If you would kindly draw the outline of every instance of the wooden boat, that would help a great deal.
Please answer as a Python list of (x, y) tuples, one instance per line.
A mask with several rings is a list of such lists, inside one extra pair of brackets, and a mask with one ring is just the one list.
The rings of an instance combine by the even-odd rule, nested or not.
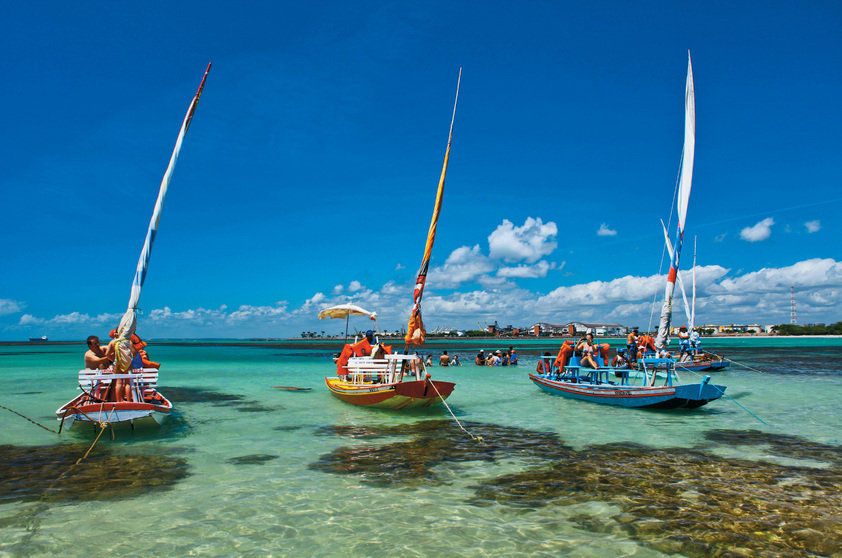
[[(115, 332), (114, 359), (113, 367), (108, 371), (84, 370), (79, 373), (79, 386), (83, 393), (56, 410), (57, 419), (64, 425), (70, 419), (69, 427), (76, 422), (94, 422), (102, 424), (127, 423), (133, 426), (136, 421), (149, 418), (156, 422), (168, 416), (173, 405), (156, 390), (158, 369), (135, 368), (134, 362), (137, 350), (146, 345), (135, 334), (137, 322), (137, 309), (161, 215), (163, 205), (181, 147), (201, 95), (211, 64), (208, 64), (198, 89), (187, 110), (168, 165), (159, 188), (158, 195), (140, 255), (131, 288), (129, 304)], [(118, 387), (123, 393), (112, 393)], [(126, 390), (129, 394), (125, 401)]]
[(427, 407), (439, 403), (448, 397), (455, 387), (455, 383), (432, 380), (426, 370), (422, 359), (416, 355), (399, 355), (385, 354), (383, 358), (374, 358), (370, 356), (350, 357), (347, 364), (348, 373), (344, 375), (325, 379), (328, 388), (334, 396), (343, 401), (357, 405), (393, 409), (405, 409)]
[[(86, 369), (79, 372), (79, 389), (83, 392), (75, 398), (56, 410), (57, 419), (62, 421), (62, 427), (71, 428), (74, 424), (95, 423), (125, 423), (131, 426), (147, 424), (152, 425), (161, 423), (172, 411), (172, 403), (157, 391), (158, 369), (136, 369), (127, 374), (116, 374), (108, 370), (92, 370)], [(131, 397), (131, 401), (109, 401), (108, 393), (112, 383), (119, 379), (129, 383)]]
[[(639, 370), (617, 369), (607, 366), (608, 344), (597, 345), (597, 354), (593, 355), (598, 369), (580, 367), (572, 344), (565, 342), (552, 365), (548, 360), (541, 363), (538, 373), (530, 373), (529, 377), (534, 383), (547, 392), (581, 400), (627, 407), (695, 408), (719, 398), (724, 394), (725, 386), (712, 385), (708, 375), (699, 383), (682, 385), (676, 371), (676, 360), (669, 358), (655, 358), (644, 355), (638, 362)], [(685, 95), (685, 134), (680, 179), (678, 187), (678, 232), (674, 248), (665, 225), (664, 234), (670, 258), (670, 270), (667, 278), (658, 334), (654, 341), (649, 338), (644, 345), (660, 353), (666, 349), (672, 310), (672, 297), (678, 273), (679, 258), (683, 236), (693, 172), (695, 137), (695, 108), (692, 66), (688, 56), (688, 68)]]
[(697, 408), (721, 397), (726, 390), (725, 386), (710, 384), (710, 376), (705, 376), (702, 382), (694, 384), (681, 384), (675, 369), (675, 359), (644, 358), (639, 373), (635, 370), (604, 367), (596, 369), (580, 367), (576, 357), (572, 357), (569, 365), (553, 368), (548, 373), (530, 373), (529, 378), (544, 391), (557, 395), (596, 403), (630, 407), (667, 409), (686, 408)]
[[(426, 334), (421, 317), (421, 303), (441, 206), (452, 138), (461, 74), (460, 68), (456, 94), (445, 156), (424, 253), (413, 293), (413, 306), (405, 338), (406, 348), (403, 355), (392, 354), (391, 346), (378, 344), (370, 330), (361, 341), (351, 344), (346, 344), (336, 361), (337, 367), (337, 377), (326, 377), (325, 381), (330, 393), (341, 400), (356, 405), (397, 409), (428, 407), (444, 401), (453, 391), (455, 384), (450, 382), (434, 381), (426, 371), (422, 359), (410, 351), (410, 347), (422, 345)], [(349, 317), (354, 308), (359, 309), (354, 314), (369, 314), (372, 320), (376, 314), (345, 304), (351, 308), (336, 307), (323, 310), (319, 317)]]

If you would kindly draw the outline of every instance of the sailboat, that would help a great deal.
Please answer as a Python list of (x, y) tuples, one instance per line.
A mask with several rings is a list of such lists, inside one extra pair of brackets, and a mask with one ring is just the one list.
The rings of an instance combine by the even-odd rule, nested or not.
[(694, 252), (692, 272), (692, 286), (691, 301), (688, 306), (688, 303), (680, 273), (678, 277), (681, 288), (688, 325), (686, 329), (688, 337), (685, 349), (681, 351), (676, 366), (679, 370), (690, 370), (699, 372), (706, 371), (721, 371), (730, 368), (730, 361), (722, 356), (712, 352), (700, 350), (701, 341), (699, 332), (695, 328), (696, 277), (696, 247), (694, 242)]
[(366, 337), (354, 344), (346, 344), (336, 361), (337, 376), (324, 378), (330, 393), (341, 400), (356, 405), (395, 409), (406, 409), (432, 406), (445, 400), (453, 391), (455, 383), (430, 379), (431, 375), (427, 372), (423, 360), (410, 348), (422, 345), (426, 334), (421, 317), (421, 303), (440, 212), (452, 138), (461, 76), (460, 68), (447, 145), (434, 208), (423, 257), (413, 293), (413, 306), (408, 324), (404, 354), (393, 353), (391, 346), (378, 343), (373, 332), (368, 331)]
[(144, 360), (137, 357), (136, 352), (144, 344), (135, 333), (137, 321), (137, 311), (142, 287), (146, 278), (152, 247), (157, 231), (164, 201), (181, 147), (203, 89), (211, 65), (209, 62), (197, 91), (188, 108), (166, 171), (163, 178), (132, 283), (128, 307), (114, 333), (115, 339), (114, 361), (112, 367), (106, 370), (96, 370), (86, 369), (79, 372), (79, 388), (82, 393), (57, 409), (56, 415), (61, 424), (60, 429), (82, 423), (114, 424), (127, 423), (134, 427), (135, 423), (160, 423), (172, 412), (172, 403), (157, 390), (158, 368), (145, 367)]
[[(677, 372), (675, 359), (646, 356), (639, 361), (640, 370), (633, 370), (610, 367), (607, 361), (607, 345), (595, 349), (594, 358), (599, 367), (595, 369), (581, 366), (572, 346), (566, 341), (553, 363), (550, 357), (540, 365), (538, 371), (529, 374), (530, 380), (546, 392), (592, 402), (630, 407), (677, 408), (697, 408), (724, 395), (725, 386), (710, 384), (710, 376), (705, 376), (701, 383), (682, 384)], [(675, 247), (670, 243), (668, 234), (664, 226), (671, 263), (667, 281), (659, 331), (654, 343), (658, 351), (666, 348), (672, 309), (672, 297), (678, 272), (678, 266), (691, 185), (695, 150), (695, 104), (692, 65), (688, 54), (688, 67), (685, 96), (685, 138), (678, 196), (678, 230)]]

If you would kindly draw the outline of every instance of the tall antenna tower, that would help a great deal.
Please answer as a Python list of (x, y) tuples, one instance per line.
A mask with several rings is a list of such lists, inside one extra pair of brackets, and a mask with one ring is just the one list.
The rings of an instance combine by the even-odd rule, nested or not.
[(793, 325), (797, 324), (796, 304), (794, 294), (794, 286), (791, 286), (791, 312), (790, 321)]

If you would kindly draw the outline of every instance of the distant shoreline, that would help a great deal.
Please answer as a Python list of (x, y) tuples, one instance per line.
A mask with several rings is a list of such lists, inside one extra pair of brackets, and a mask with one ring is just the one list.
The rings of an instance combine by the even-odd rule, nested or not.
[[(280, 348), (294, 348), (332, 347), (341, 348), (344, 338), (320, 338), (304, 339), (300, 338), (232, 339), (207, 338), (205, 339), (146, 339), (150, 344), (162, 346), (230, 346)], [(579, 336), (564, 336), (560, 337), (428, 337), (426, 343), (419, 350), (451, 347), (458, 345), (466, 349), (516, 346), (520, 343), (531, 345), (558, 345), (567, 340), (576, 340)], [(764, 340), (833, 339), (842, 339), (842, 335), (803, 335), (723, 334), (703, 337), (703, 341), (713, 342), (726, 339)], [(86, 340), (81, 340), (33, 341), (0, 341), (0, 346), (56, 346), (69, 345), (84, 346)], [(381, 336), (382, 342), (398, 346), (403, 344), (403, 337), (386, 338)], [(596, 338), (599, 342), (625, 341), (625, 336), (607, 336)]]

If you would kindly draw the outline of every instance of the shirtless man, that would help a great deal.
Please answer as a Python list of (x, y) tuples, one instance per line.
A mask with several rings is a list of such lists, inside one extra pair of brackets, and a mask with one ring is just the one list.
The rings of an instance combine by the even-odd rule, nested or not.
[(450, 362), (450, 357), (447, 352), (448, 351), (443, 351), (443, 354), (440, 356), (439, 361), (439, 365), (445, 367), (449, 366)]
[(100, 344), (99, 337), (92, 335), (87, 338), (88, 349), (84, 355), (84, 363), (86, 369), (104, 369), (111, 365), (112, 361), (106, 355)]
[(627, 344), (628, 358), (630, 362), (636, 361), (637, 355), (638, 329), (634, 327), (633, 331), (628, 334), (627, 339)]

